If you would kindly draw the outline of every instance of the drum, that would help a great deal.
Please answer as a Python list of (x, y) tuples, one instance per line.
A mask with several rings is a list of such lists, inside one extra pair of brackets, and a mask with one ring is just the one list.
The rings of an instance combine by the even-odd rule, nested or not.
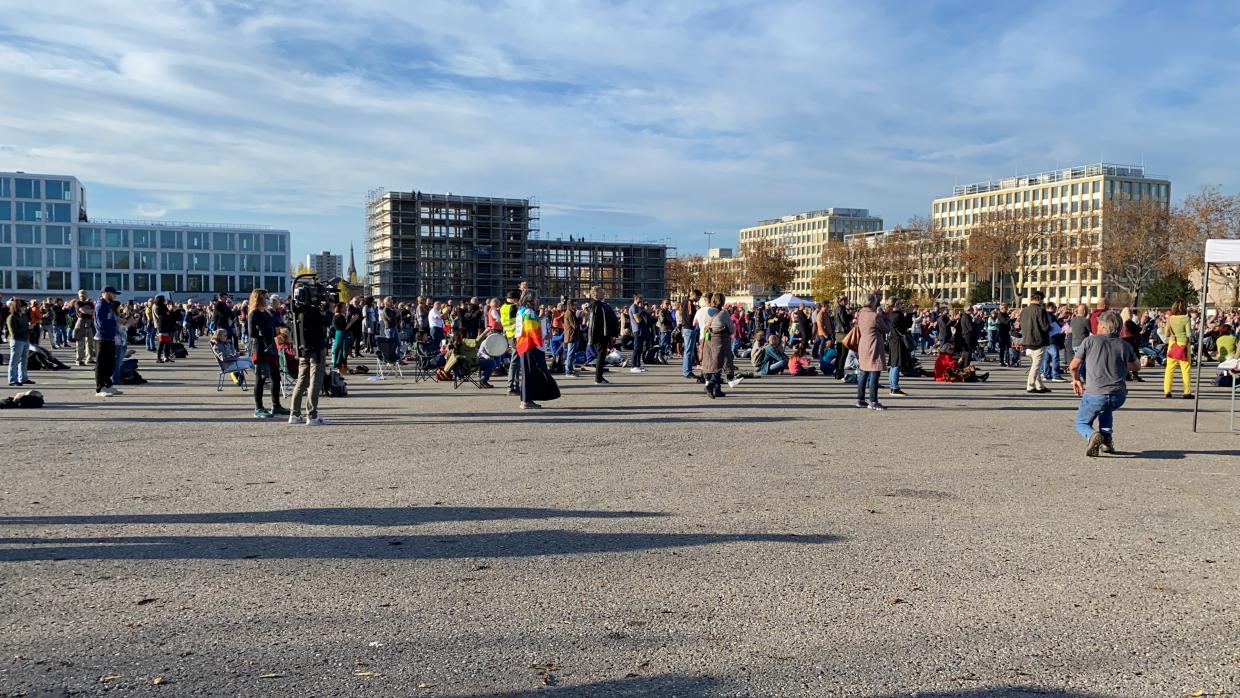
[(493, 358), (498, 358), (508, 351), (509, 343), (502, 333), (493, 333), (486, 336), (481, 343), (481, 349), (489, 356)]

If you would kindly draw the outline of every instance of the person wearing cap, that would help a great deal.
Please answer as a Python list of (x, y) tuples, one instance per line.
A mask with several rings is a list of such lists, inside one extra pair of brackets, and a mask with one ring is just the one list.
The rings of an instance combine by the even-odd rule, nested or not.
[(94, 303), (89, 299), (86, 290), (78, 290), (77, 299), (73, 304), (74, 310), (74, 320), (73, 339), (76, 346), (76, 362), (78, 366), (84, 366), (88, 363), (95, 363), (95, 345), (92, 339), (93, 331)]
[(96, 397), (109, 397), (122, 394), (113, 387), (113, 373), (116, 361), (116, 337), (118, 329), (114, 305), (118, 292), (113, 286), (107, 286), (102, 290), (100, 300), (94, 307), (94, 338), (98, 343), (95, 369)]

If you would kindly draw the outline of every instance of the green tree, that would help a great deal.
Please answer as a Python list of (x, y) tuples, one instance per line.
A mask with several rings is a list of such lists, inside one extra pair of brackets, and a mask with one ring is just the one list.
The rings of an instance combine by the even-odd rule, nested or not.
[(338, 284), (338, 289), (340, 302), (349, 303), (352, 299), (348, 284), (342, 279)]
[(973, 304), (986, 303), (994, 300), (994, 291), (991, 279), (985, 278), (976, 281), (970, 290), (968, 298), (968, 303)]
[(1143, 298), (1146, 306), (1154, 308), (1167, 308), (1176, 300), (1182, 300), (1190, 307), (1199, 303), (1199, 296), (1197, 291), (1186, 277), (1178, 273), (1172, 273), (1156, 280), (1148, 286)]

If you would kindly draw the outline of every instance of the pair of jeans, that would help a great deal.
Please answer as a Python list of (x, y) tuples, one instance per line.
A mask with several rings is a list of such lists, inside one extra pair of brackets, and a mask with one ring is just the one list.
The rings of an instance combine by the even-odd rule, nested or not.
[(125, 359), (127, 344), (117, 345), (115, 362), (112, 377), (112, 384), (115, 385), (120, 383), (123, 363)]
[(1122, 393), (1102, 394), (1093, 394), (1087, 393), (1082, 396), (1077, 415), (1075, 425), (1077, 432), (1086, 439), (1090, 438), (1094, 432), (1093, 422), (1097, 421), (1097, 431), (1107, 433), (1113, 432), (1113, 412), (1121, 407), (1125, 403), (1126, 395)]
[(867, 399), (866, 393), (868, 387), (868, 402), (873, 404), (878, 402), (877, 394), (880, 371), (868, 371), (858, 370), (857, 397), (858, 403)]
[(497, 359), (483, 357), (479, 356), (479, 366), (481, 382), (488, 383), (491, 376), (495, 369), (500, 364)]
[(899, 383), (900, 371), (899, 367), (894, 366), (888, 369), (889, 389), (894, 391), (900, 389)]
[(670, 357), (672, 348), (671, 335), (671, 330), (660, 331), (658, 338), (658, 345), (665, 356), (665, 357)]
[(688, 377), (692, 375), (694, 365), (696, 361), (696, 353), (698, 337), (698, 333), (697, 329), (682, 329), (682, 333), (684, 344), (682, 373), (684, 377)]
[(507, 384), (509, 392), (516, 392), (520, 390), (521, 383), (520, 379), (521, 371), (521, 362), (515, 348), (515, 339), (509, 338), (509, 353), (510, 360)]
[(575, 375), (575, 356), (577, 349), (577, 343), (575, 339), (563, 343), (562, 349), (563, 353), (564, 371), (565, 375)]
[(58, 347), (62, 347), (67, 346), (69, 340), (67, 326), (63, 325), (53, 325), (53, 342)]
[(1061, 378), (1061, 368), (1059, 358), (1059, 348), (1054, 344), (1046, 346), (1043, 356), (1041, 368), (1043, 377), (1047, 379), (1057, 379)]
[(1007, 366), (1010, 364), (1009, 357), (1011, 346), (1011, 342), (1010, 338), (999, 338), (997, 341), (997, 351), (999, 355), (1000, 366)]
[(8, 383), (25, 383), (28, 379), (27, 367), (29, 352), (29, 342), (10, 338), (9, 344), (11, 351), (10, 363), (8, 369)]
[(640, 331), (634, 334), (633, 345), (633, 356), (631, 364), (632, 368), (640, 368), (643, 364), (643, 357), (645, 349), (645, 333)]
[(153, 323), (148, 323), (145, 325), (146, 339), (146, 348), (150, 351), (155, 351), (157, 348), (157, 329)]

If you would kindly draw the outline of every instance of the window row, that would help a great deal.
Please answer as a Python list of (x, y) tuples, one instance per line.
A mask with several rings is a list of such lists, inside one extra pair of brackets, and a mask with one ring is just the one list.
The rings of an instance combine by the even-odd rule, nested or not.
[(181, 274), (164, 274), (97, 272), (79, 272), (76, 287), (73, 283), (73, 273), (68, 271), (26, 270), (0, 270), (0, 288), (22, 291), (73, 291), (81, 289), (93, 294), (110, 285), (123, 293), (208, 294), (223, 292), (247, 293), (260, 286), (273, 293), (287, 293), (287, 280), (284, 276)]
[(22, 224), (10, 224), (0, 223), (0, 245), (15, 243), (27, 245), (70, 245), (70, 230), (68, 226), (45, 226)]
[(41, 199), (72, 201), (73, 187), (71, 181), (50, 179), (44, 180), (29, 178), (16, 178), (0, 177), (0, 198)]
[(83, 226), (78, 229), (78, 244), (83, 247), (129, 247), (146, 248), (259, 252), (287, 252), (287, 240), (284, 235), (267, 233), (241, 233), (179, 230), (175, 229), (134, 229), (102, 228)]
[(71, 205), (67, 203), (53, 204), (43, 204), (36, 202), (21, 202), (0, 201), (0, 221), (46, 222), (69, 223), (73, 221), (71, 214)]

